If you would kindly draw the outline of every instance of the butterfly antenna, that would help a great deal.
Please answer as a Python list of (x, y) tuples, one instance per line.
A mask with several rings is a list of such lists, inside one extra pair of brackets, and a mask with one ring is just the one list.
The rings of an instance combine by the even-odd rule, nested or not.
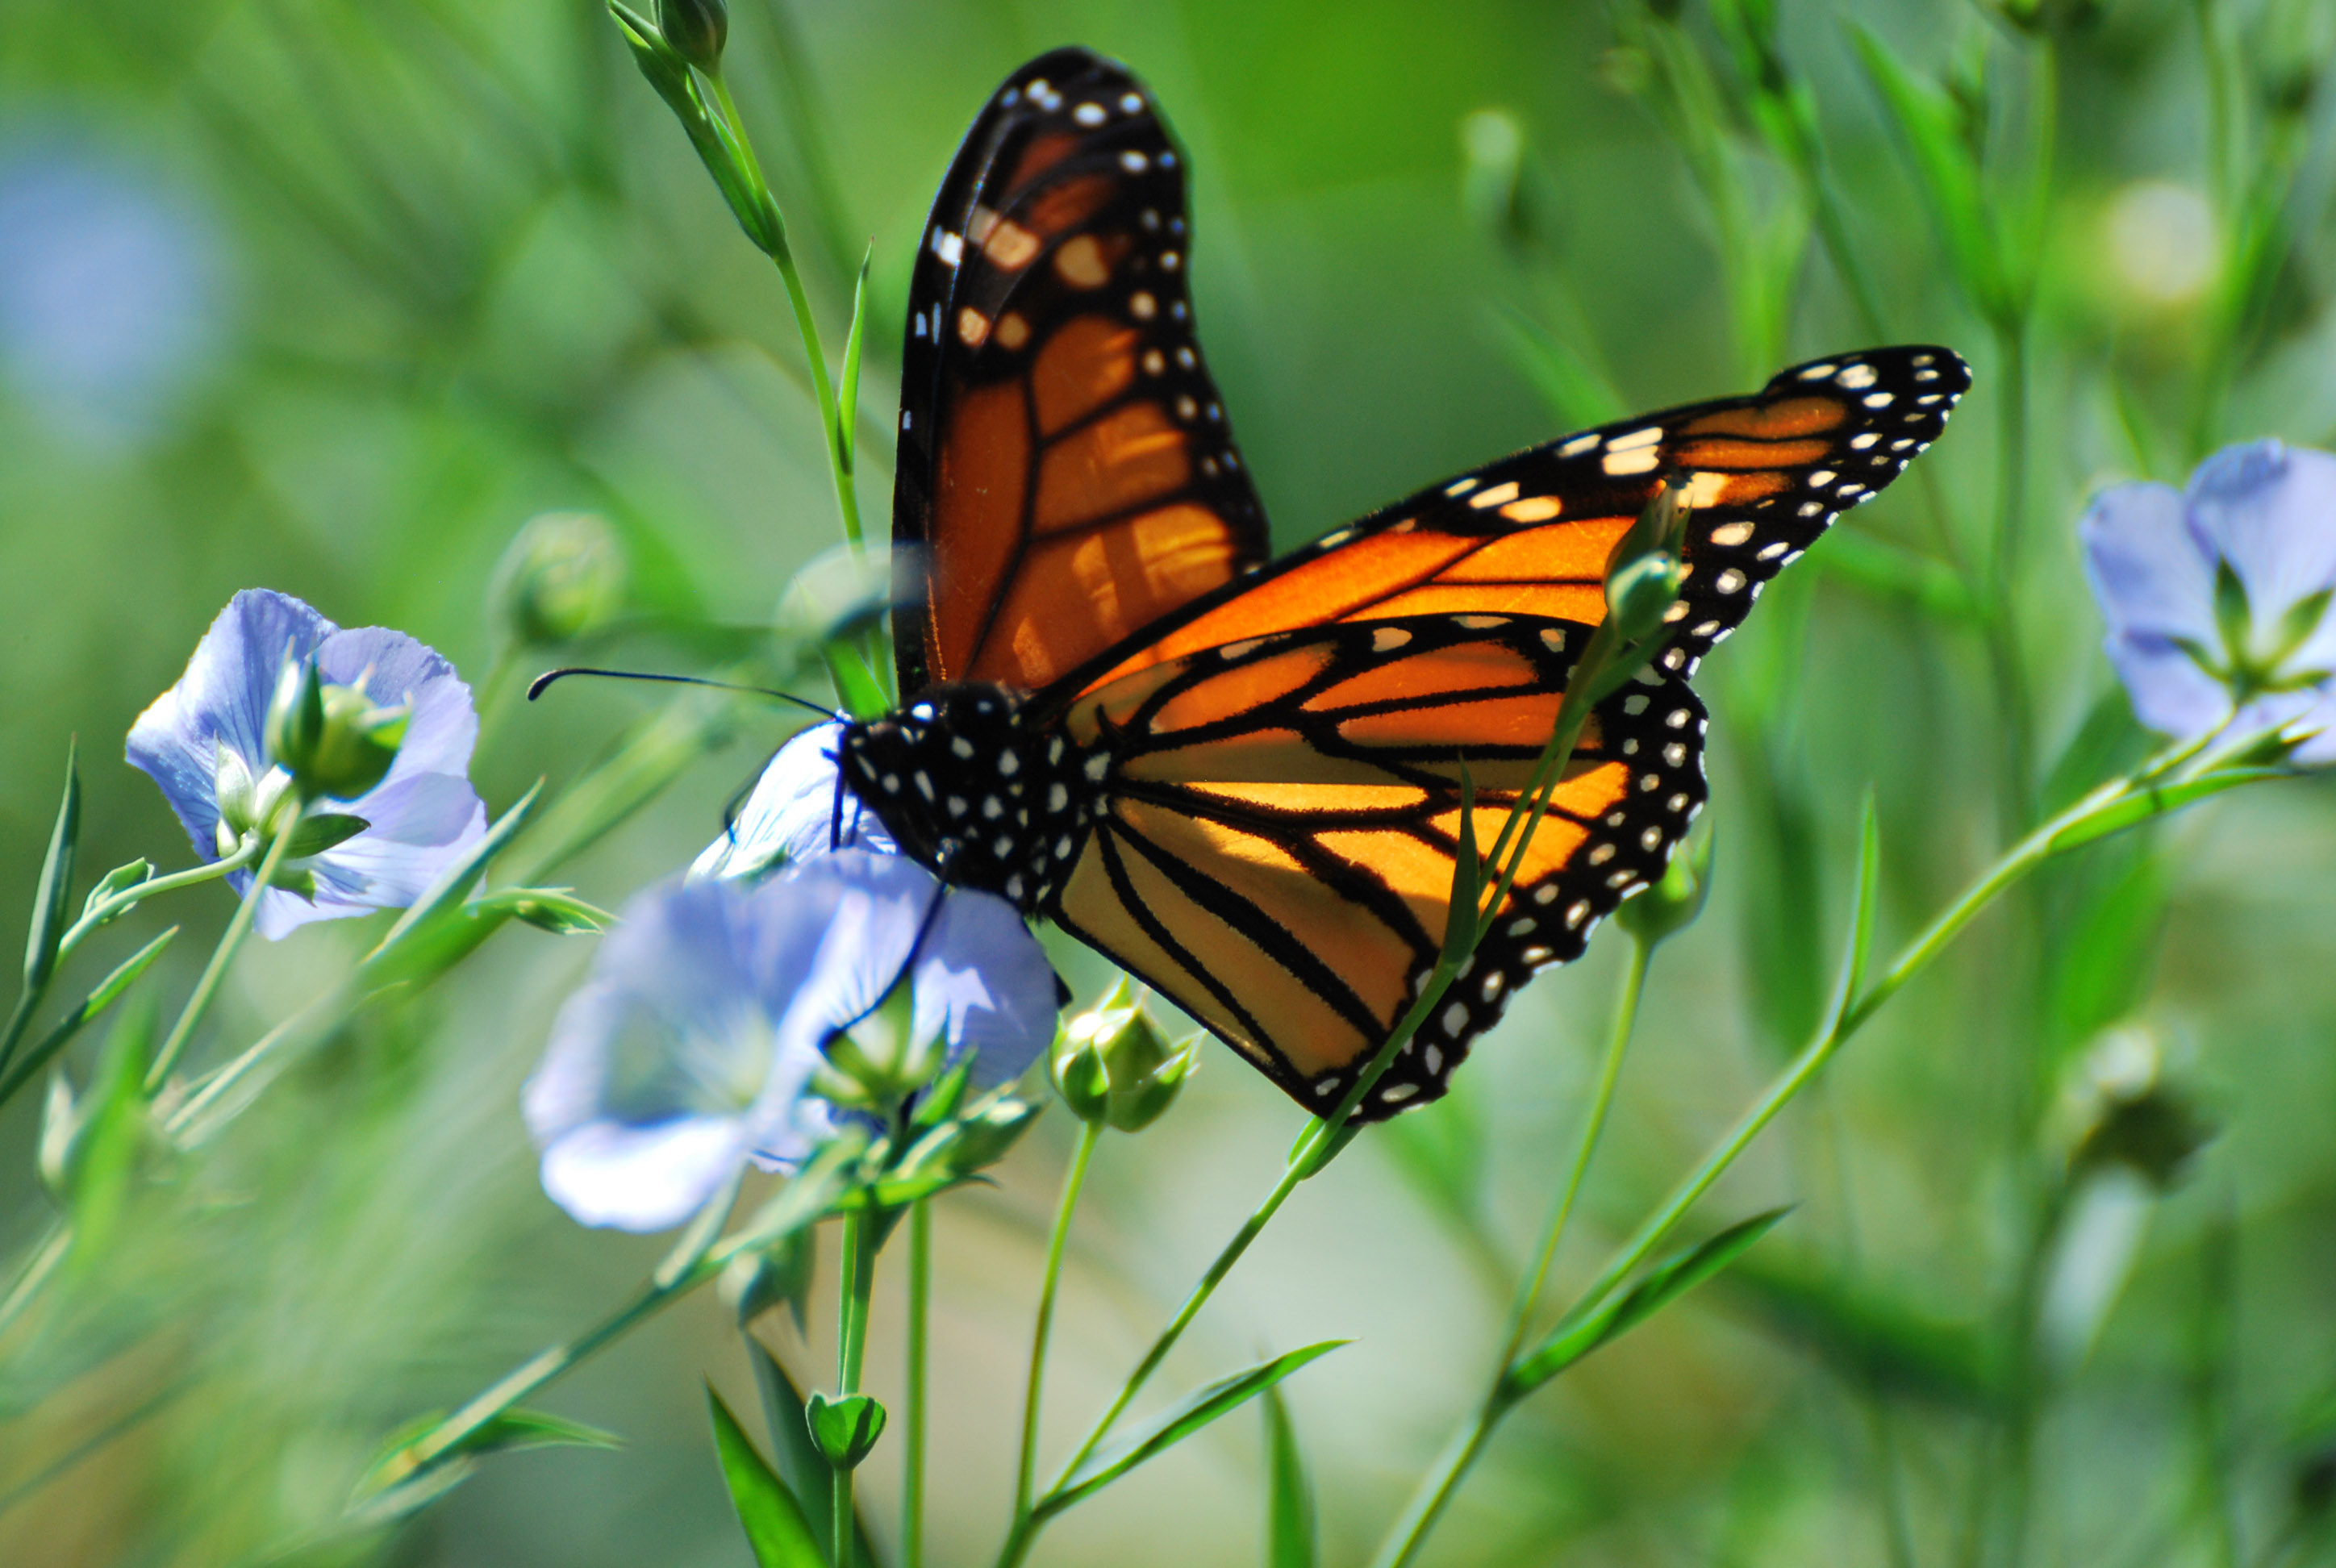
[(533, 702), (556, 681), (578, 676), (670, 684), (683, 684), (765, 696), (793, 704), (826, 718), (848, 722), (849, 716), (784, 691), (691, 676), (582, 667), (568, 667), (549, 671), (536, 677), (528, 687), (527, 700)]

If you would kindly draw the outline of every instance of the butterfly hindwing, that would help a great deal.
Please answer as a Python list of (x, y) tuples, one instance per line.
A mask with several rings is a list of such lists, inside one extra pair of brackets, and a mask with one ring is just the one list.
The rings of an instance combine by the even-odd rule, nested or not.
[[(1538, 617), (1465, 614), (1404, 617), (1274, 635), (1156, 664), (1090, 692), (1069, 714), (1066, 731), (1076, 744), (1108, 747), (1107, 808), (1063, 887), (1056, 919), (1202, 1020), (1301, 1103), (1319, 1111), (1334, 1102), (1416, 997), (1442, 945), (1460, 830), (1462, 760), (1475, 788), (1477, 838), (1489, 847), (1547, 738), (1588, 625)], [(1705, 797), (1700, 758), (1705, 713), (1680, 677), (1651, 673), (1601, 704), (1508, 898), (1462, 977), (1358, 1113), (1368, 1121), (1438, 1095), (1474, 1040), (1536, 969), (1578, 957), (1594, 923), (1660, 869)]]
[(1184, 163), (1144, 86), (1119, 66), (1085, 51), (1066, 48), (1032, 61), (1006, 82), (972, 128), (937, 198), (911, 281), (895, 497), (894, 540), (927, 551), (927, 593), (895, 619), (902, 691), (941, 681), (981, 679), (1034, 690), (1265, 559), (1266, 524), (1192, 335)]
[(1101, 657), (1051, 694), (1059, 701), (1144, 666), (1259, 635), (1332, 622), (1433, 613), (1521, 613), (1596, 623), (1604, 614), (1601, 583), (1608, 553), (1668, 477), (1679, 482), (1691, 508), (1685, 552), (1688, 568), (1665, 667), (1690, 672), (1702, 655), (1740, 624), (1762, 585), (1815, 541), (1842, 511), (1881, 491), (1938, 435), (1970, 378), (1962, 361), (1948, 348), (1913, 345), (1833, 356), (1781, 371), (1759, 394), (1646, 414), (1533, 447), (1433, 487), (1299, 550)]

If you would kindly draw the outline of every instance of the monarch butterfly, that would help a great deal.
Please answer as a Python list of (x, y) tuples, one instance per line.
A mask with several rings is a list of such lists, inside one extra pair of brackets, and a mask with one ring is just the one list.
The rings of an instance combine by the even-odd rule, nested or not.
[(1704, 709), (1687, 683), (1700, 657), (1740, 622), (1765, 582), (1937, 437), (1969, 375), (1952, 350), (1908, 346), (1835, 356), (1781, 372), (1760, 394), (1656, 413), (1533, 447), (1430, 488), (1269, 564), (1266, 521), (1193, 336), (1183, 162), (1146, 89), (1119, 64), (1066, 48), (1016, 71), (978, 116), (939, 190), (915, 266), (906, 334), (893, 538), (925, 552), (928, 579), (893, 623), (903, 710), (843, 729), (841, 776), (909, 852), (956, 884), (993, 891), (1087, 942), (1183, 1008), (1309, 1110), (1327, 1110), (1384, 1043), (1437, 959), (1459, 842), (1463, 754), (1486, 809), (1513, 803), (1554, 725), (1572, 663), (1606, 611), (1601, 584), (1610, 549), (1669, 478), (1691, 507), (1684, 583), (1663, 648), (1630, 686), (1600, 702), (1509, 895), (1457, 985), (1355, 1113), (1367, 1121), (1438, 1097), (1472, 1042), (1536, 969), (1579, 956), (1595, 922), (1660, 872), (1703, 799)]

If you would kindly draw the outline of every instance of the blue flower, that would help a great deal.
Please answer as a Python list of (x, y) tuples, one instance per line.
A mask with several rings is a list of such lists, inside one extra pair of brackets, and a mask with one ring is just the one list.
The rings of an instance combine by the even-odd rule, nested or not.
[(1010, 905), (985, 892), (944, 890), (927, 871), (900, 857), (844, 849), (754, 884), (736, 878), (670, 882), (638, 896), (599, 951), (591, 979), (563, 1008), (523, 1102), (547, 1193), (580, 1222), (639, 1231), (661, 1230), (688, 1219), (749, 1159), (770, 1168), (801, 1161), (844, 1115), (813, 1093), (829, 1040), (869, 1013), (909, 971), (915, 1037), (942, 1042), (951, 1061), (973, 1050), (972, 1081), (986, 1087), (1017, 1077), (1053, 1037), (1056, 980), (1043, 951)]
[[(127, 737), (127, 760), (155, 779), (203, 859), (220, 859), (271, 823), (291, 782), (288, 771), (268, 753), (266, 737), (269, 705), (287, 664), (314, 657), (326, 682), (363, 689), (382, 705), (410, 704), (411, 716), (394, 762), (377, 785), (332, 809), (367, 822), (368, 828), (314, 856), (286, 863), (291, 886), (271, 886), (263, 895), (255, 920), (259, 933), (275, 940), (305, 922), (407, 906), (484, 833), (484, 808), (465, 775), (478, 729), (470, 690), (443, 657), (404, 634), (379, 628), (343, 631), (299, 599), (267, 590), (238, 593), (202, 638), (180, 681), (142, 713)], [(237, 872), (229, 880), (239, 892), (248, 887), (250, 872)]]
[(842, 726), (825, 722), (798, 734), (772, 759), (731, 827), (696, 859), (689, 873), (694, 877), (756, 877), (840, 849), (861, 848), (884, 854), (897, 854), (897, 846), (878, 818), (841, 784), (837, 757)]
[(2303, 765), (2336, 762), (2336, 622), (2326, 614), (2336, 582), (2336, 455), (2268, 441), (2226, 448), (2199, 465), (2184, 492), (2156, 482), (2119, 485), (2097, 496), (2080, 523), (2089, 579), (2108, 627), (2107, 650), (2143, 724), (2184, 741), (2203, 737), (2228, 723), (2239, 734), (2284, 724), (2289, 734), (2309, 735), (2292, 755)]

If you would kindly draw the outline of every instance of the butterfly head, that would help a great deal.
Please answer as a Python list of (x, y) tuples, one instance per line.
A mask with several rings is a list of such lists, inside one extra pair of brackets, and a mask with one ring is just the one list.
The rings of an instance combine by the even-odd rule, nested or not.
[(881, 719), (846, 726), (842, 746), (844, 784), (874, 811), (904, 850), (954, 884), (999, 893), (1028, 915), (1045, 912), (1059, 891), (1101, 809), (1110, 754), (1077, 746), (1056, 728), (1028, 724), (1020, 694), (1002, 686), (967, 684), (930, 687), (910, 705)]

